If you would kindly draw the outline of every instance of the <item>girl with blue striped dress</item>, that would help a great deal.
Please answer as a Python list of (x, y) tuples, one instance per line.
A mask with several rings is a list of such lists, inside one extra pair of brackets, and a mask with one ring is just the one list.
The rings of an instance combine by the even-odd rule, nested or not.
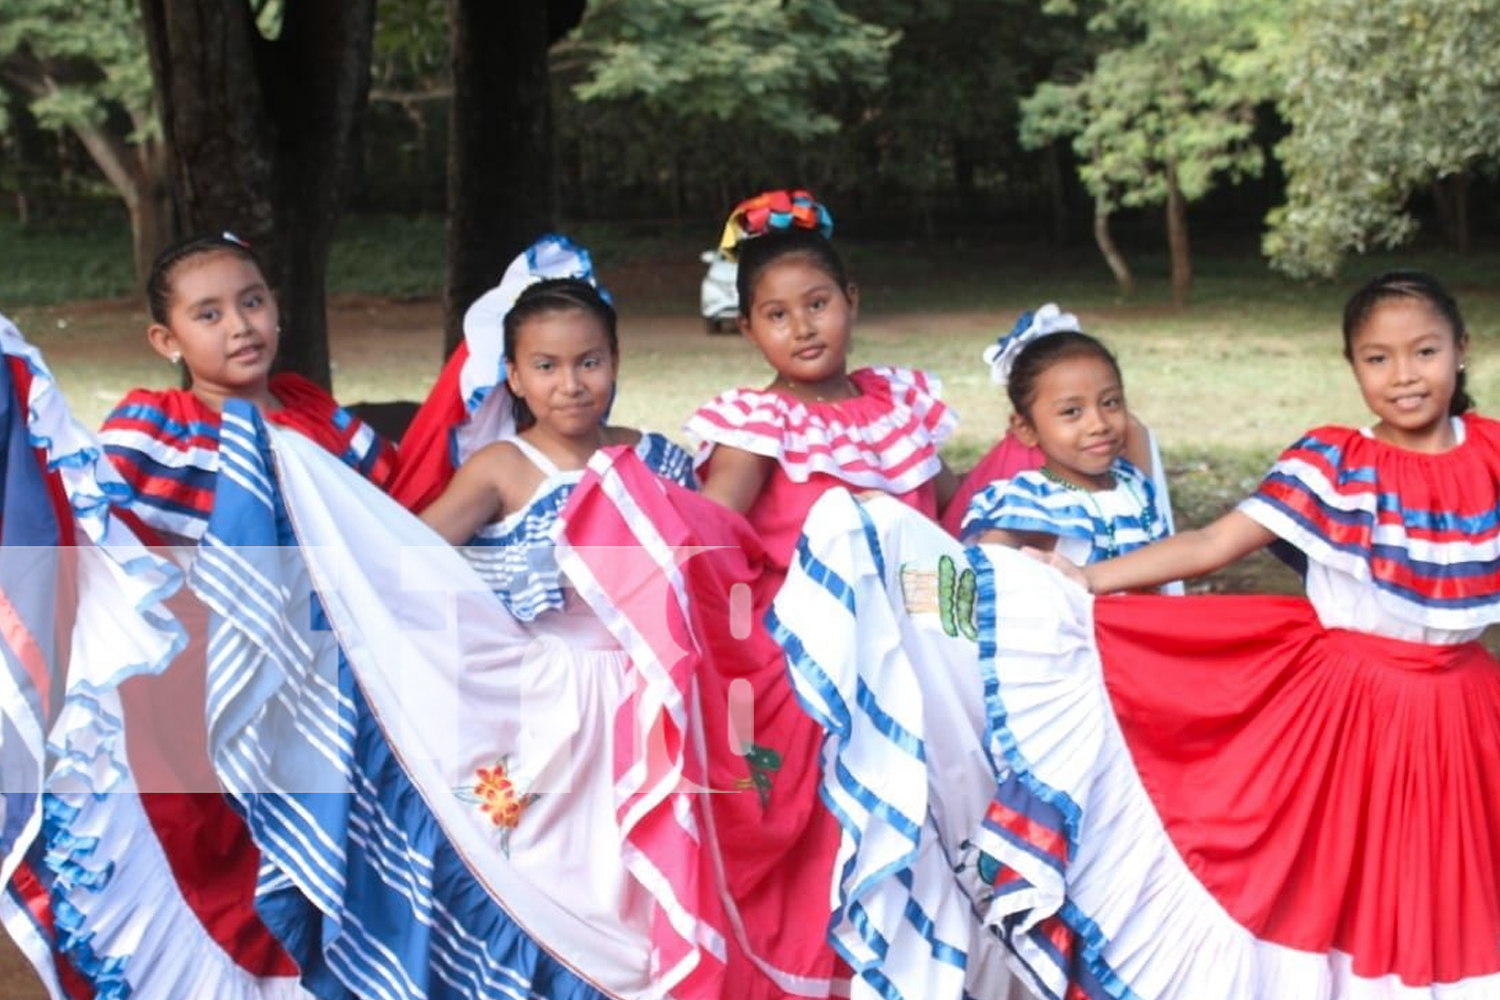
[[(211, 758), (205, 720), (208, 606), (184, 587), (166, 605), (188, 642), (169, 662), (115, 676), (93, 693), (94, 718), (75, 722), (110, 732), (96, 773), (109, 779), (75, 786), (53, 799), (42, 836), (47, 859), (57, 876), (46, 883), (56, 920), (51, 971), (66, 983), (85, 984), (100, 995), (208, 995), (254, 999), (304, 996), (296, 965), (256, 911), (255, 892), (261, 857), (244, 822), (223, 795)], [(123, 483), (107, 517), (127, 525), (147, 544), (168, 544), (170, 557), (191, 575), (227, 474), (224, 444), (235, 406), (251, 407), (267, 421), (306, 437), (357, 474), (383, 486), (395, 471), (396, 450), (319, 386), (295, 374), (271, 374), (281, 334), (277, 302), (253, 249), (230, 233), (186, 239), (157, 257), (145, 290), (151, 317), (147, 343), (189, 381), (186, 388), (131, 390), (104, 420), (97, 448)]]
[[(806, 571), (791, 576), (774, 606), (781, 631), (802, 649), (792, 674), (800, 692), (834, 720), (828, 752), (857, 779), (907, 772), (905, 783), (888, 782), (875, 814), (937, 815), (937, 839), (980, 923), (1006, 943), (1011, 965), (1040, 996), (1076, 998), (1452, 998), (1496, 995), (1500, 983), (1500, 670), (1480, 636), (1500, 621), (1500, 423), (1471, 412), (1464, 376), (1470, 340), (1455, 300), (1428, 274), (1404, 270), (1374, 277), (1345, 306), (1343, 347), (1373, 424), (1312, 429), (1280, 456), (1254, 494), (1217, 522), (1080, 568), (1054, 551), (1041, 562), (999, 545), (962, 548), (888, 504), (831, 495), (808, 516)], [(1178, 599), (1135, 591), (1212, 571), (1268, 545), (1302, 571), (1308, 596), (1206, 595)], [(843, 710), (872, 691), (896, 717), (866, 721)], [(953, 733), (982, 733), (986, 756), (964, 754)], [(977, 811), (965, 789), (990, 797)], [(853, 865), (871, 848), (852, 843)]]
[[(1077, 330), (1059, 330), (1002, 351), (995, 362), (1016, 414), (1014, 429), (1024, 444), (1039, 448), (1046, 460), (1043, 466), (988, 485), (971, 499), (961, 524), (964, 541), (1029, 547), (1054, 552), (1078, 566), (1121, 555), (1170, 534), (1153, 482), (1125, 452), (1133, 443), (1141, 451), (1142, 435), (1133, 435), (1119, 364), (1109, 350), (1096, 339)], [(1150, 454), (1133, 456), (1149, 468)]]
[(480, 448), (464, 461), (443, 493), (421, 511), (421, 518), (454, 545), (467, 545), (466, 555), (518, 620), (533, 621), (542, 613), (564, 608), (563, 577), (552, 555), (558, 516), (592, 455), (603, 446), (632, 447), (648, 468), (687, 487), (696, 485), (690, 454), (661, 435), (607, 424), (607, 415), (615, 394), (619, 351), (614, 310), (595, 286), (580, 278), (551, 278), (534, 283), (521, 292), (503, 318), (505, 382), (501, 392), (514, 410), (515, 433)]

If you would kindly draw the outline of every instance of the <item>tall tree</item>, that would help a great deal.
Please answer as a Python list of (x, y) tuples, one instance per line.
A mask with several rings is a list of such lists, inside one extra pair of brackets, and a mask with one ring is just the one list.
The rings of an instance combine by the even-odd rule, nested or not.
[(848, 0), (596, 0), (575, 35), (558, 47), (560, 71), (571, 99), (582, 104), (572, 109), (575, 161), (591, 153), (594, 164), (569, 162), (571, 173), (582, 180), (588, 168), (614, 191), (683, 209), (694, 186), (718, 210), (750, 186), (796, 181), (815, 186), (821, 177), (849, 177), (854, 171), (840, 144), (847, 131), (869, 108), (868, 100), (884, 82), (889, 53), (900, 34), (856, 17)]
[(1500, 13), (1500, 0), (1387, 0), (1373, 5), (1351, 0), (1304, 0), (1287, 46), (1288, 82), (1280, 108), (1293, 129), (1277, 150), (1288, 179), (1286, 204), (1272, 211), (1263, 247), (1276, 267), (1298, 276), (1333, 274), (1345, 253), (1404, 243), (1417, 228), (1408, 206), (1413, 193), (1437, 186), (1441, 196), (1453, 197), (1452, 226), (1460, 244), (1464, 241), (1464, 181), (1472, 172), (1500, 167)]
[(444, 292), (446, 353), (462, 339), (462, 317), (469, 304), (497, 281), (512, 258), (554, 224), (557, 197), (554, 182), (548, 64), (548, 51), (553, 42), (577, 25), (583, 14), (584, 0), (549, 0), (545, 3), (497, 4), (490, 0), (448, 0), (454, 97), (450, 114), (448, 188), (447, 279)]
[(329, 247), (347, 195), (352, 158), (351, 141), (368, 94), (375, 0), (307, 0), (288, 4), (234, 0), (140, 0), (171, 164), (182, 233), (234, 228), (260, 251), (282, 302), (282, 366), (329, 385), (325, 280)]
[(820, 85), (858, 86), (883, 83), (888, 50), (900, 38), (896, 32), (859, 20), (831, 0), (642, 0), (600, 0), (590, 11), (578, 43), (591, 53), (590, 77), (576, 89), (584, 101), (642, 97), (647, 106), (673, 110), (684, 119), (701, 118), (759, 126), (756, 135), (803, 137), (833, 133), (841, 123), (817, 102)]
[(124, 203), (130, 220), (137, 277), (143, 281), (154, 257), (170, 241), (173, 231), (173, 204), (166, 152), (156, 111), (149, 64), (143, 48), (140, 14), (133, 0), (6, 0), (4, 14), (0, 18), (0, 80), (28, 97), (30, 112), (43, 127), (72, 132)]
[[(899, 30), (900, 38), (891, 50), (886, 84), (852, 120), (848, 131), (857, 147), (874, 150), (878, 181), (885, 190), (903, 190), (932, 227), (931, 209), (946, 201), (966, 216), (997, 198), (1022, 204), (1048, 185), (1047, 163), (1022, 155), (1017, 139), (1020, 100), (1076, 49), (1082, 20), (1045, 15), (1036, 0), (931, 0), (917, 5), (904, 0), (843, 0), (843, 6), (862, 19)], [(860, 157), (844, 152), (845, 170)]]
[[(1071, 135), (1082, 181), (1096, 201), (1096, 235), (1123, 288), (1130, 274), (1108, 234), (1108, 216), (1119, 207), (1164, 205), (1170, 255), (1173, 298), (1179, 306), (1187, 304), (1192, 274), (1186, 206), (1208, 193), (1219, 179), (1259, 173), (1264, 156), (1252, 140), (1255, 107), (1267, 97), (1272, 78), (1263, 57), (1265, 33), (1274, 29), (1275, 0), (1107, 0), (1089, 22), (1089, 31), (1101, 52), (1091, 69), (1074, 82), (1044, 84), (1023, 106), (1023, 140), (1038, 145)], [(1053, 4), (1071, 13), (1071, 2)]]

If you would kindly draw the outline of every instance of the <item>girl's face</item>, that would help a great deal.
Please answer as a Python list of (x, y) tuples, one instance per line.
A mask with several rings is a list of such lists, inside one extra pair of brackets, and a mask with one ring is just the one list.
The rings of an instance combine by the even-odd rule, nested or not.
[(1045, 369), (1036, 378), (1029, 412), (1015, 425), (1018, 434), (1026, 444), (1039, 448), (1046, 456), (1046, 469), (1062, 480), (1085, 489), (1107, 489), (1113, 485), (1112, 465), (1122, 452), (1126, 440), (1128, 417), (1124, 393), (1115, 369), (1102, 357), (1086, 355), (1065, 358)]
[(599, 434), (614, 391), (618, 359), (611, 350), (606, 327), (597, 317), (582, 309), (567, 309), (542, 313), (527, 320), (515, 331), (514, 356), (507, 368), (507, 381), (513, 393), (524, 402), (537, 421), (536, 427), (559, 437), (574, 438)]
[(1366, 405), (1378, 420), (1372, 431), (1378, 438), (1409, 450), (1434, 452), (1446, 450), (1454, 445), (1449, 411), (1468, 338), (1459, 339), (1443, 315), (1422, 300), (1411, 298), (1391, 298), (1377, 305), (1350, 339), (1350, 361)]
[(805, 256), (789, 255), (766, 267), (756, 282), (748, 314), (739, 317), (740, 331), (755, 344), (778, 374), (778, 380), (797, 395), (816, 400), (827, 391), (845, 389), (846, 359), (858, 302), (855, 286), (839, 287), (833, 277)]
[(264, 393), (279, 343), (279, 317), (277, 303), (257, 265), (231, 252), (215, 252), (191, 257), (176, 265), (170, 276), (171, 297), (166, 324), (153, 324), (148, 330), (148, 339), (155, 349), (170, 360), (178, 355), (190, 374), (193, 392), (217, 410), (226, 398), (256, 398)]

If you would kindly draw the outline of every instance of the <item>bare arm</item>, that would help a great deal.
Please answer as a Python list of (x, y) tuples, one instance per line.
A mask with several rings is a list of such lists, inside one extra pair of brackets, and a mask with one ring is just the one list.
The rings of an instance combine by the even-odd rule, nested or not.
[(704, 482), (702, 494), (710, 499), (741, 514), (746, 513), (762, 490), (774, 467), (774, 460), (742, 449), (717, 445), (701, 475)]
[(948, 465), (945, 460), (940, 458), (940, 470), (934, 478), (937, 509), (940, 515), (948, 506), (957, 492), (960, 485), (961, 479)]
[(514, 446), (499, 443), (489, 445), (475, 453), (459, 468), (443, 493), (420, 513), (420, 518), (452, 545), (461, 545), (469, 541), (480, 527), (497, 519), (503, 512), (502, 484), (512, 463), (506, 461), (506, 451), (515, 452)]
[(1229, 513), (1203, 528), (1180, 533), (1120, 557), (1085, 566), (1083, 572), (1092, 593), (1107, 593), (1156, 587), (1173, 580), (1193, 578), (1216, 570), (1270, 543), (1276, 536), (1250, 517), (1236, 510)]
[(1151, 461), (1150, 431), (1141, 421), (1132, 414), (1128, 420), (1123, 454), (1126, 459), (1150, 479), (1154, 474)]
[(1058, 540), (1057, 536), (1036, 532), (1019, 532), (1006, 529), (991, 528), (983, 531), (969, 544), (998, 544), (1013, 548), (1032, 548), (1044, 552), (1049, 552), (1055, 549)]

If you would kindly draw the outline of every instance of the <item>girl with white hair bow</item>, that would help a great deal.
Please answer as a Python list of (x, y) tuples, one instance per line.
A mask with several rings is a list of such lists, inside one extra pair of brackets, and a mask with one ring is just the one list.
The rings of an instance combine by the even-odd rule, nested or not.
[[(1025, 444), (1015, 434), (1016, 414), (1012, 413), (1006, 433), (963, 479), (941, 520), (942, 526), (957, 538), (968, 505), (974, 496), (991, 484), (1013, 478), (1019, 472), (1041, 468), (1044, 458), (1039, 449)], [(1041, 338), (1064, 331), (1081, 332), (1081, 326), (1076, 316), (1049, 302), (1032, 311), (1023, 312), (1012, 328), (984, 350), (982, 357), (990, 370), (992, 382), (1002, 388), (1006, 386), (1016, 359), (1027, 345)], [(1169, 530), (1174, 526), (1167, 480), (1156, 437), (1145, 424), (1132, 415), (1127, 433), (1125, 456), (1150, 476)]]

